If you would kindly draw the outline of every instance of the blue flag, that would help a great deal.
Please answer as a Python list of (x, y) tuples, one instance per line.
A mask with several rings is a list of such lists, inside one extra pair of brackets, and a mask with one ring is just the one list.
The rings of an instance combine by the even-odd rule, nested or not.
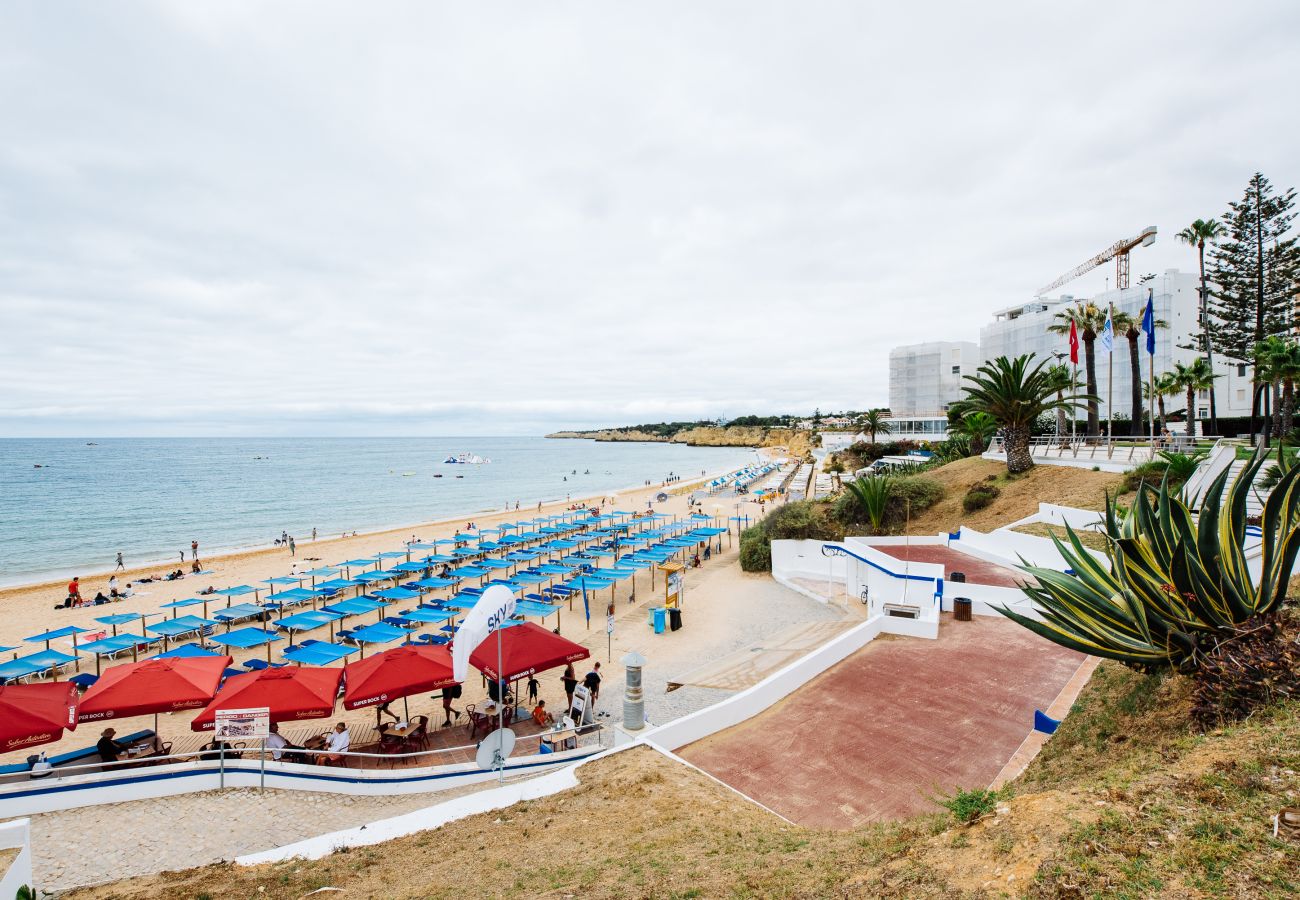
[(1148, 354), (1153, 356), (1155, 351), (1155, 325), (1153, 305), (1153, 289), (1149, 288), (1149, 294), (1142, 321), (1142, 330), (1146, 336), (1146, 347)]

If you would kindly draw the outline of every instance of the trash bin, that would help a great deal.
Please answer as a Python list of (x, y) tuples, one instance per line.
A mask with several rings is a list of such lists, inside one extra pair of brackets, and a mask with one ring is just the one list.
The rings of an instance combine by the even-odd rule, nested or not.
[(969, 598), (957, 597), (954, 601), (953, 609), (954, 613), (954, 620), (959, 621), (971, 621), (972, 613), (972, 602)]
[(654, 633), (661, 634), (665, 631), (666, 617), (666, 610), (662, 607), (656, 607), (651, 610), (651, 614)]
[(949, 581), (956, 583), (966, 583), (966, 575), (962, 572), (953, 571), (949, 576)]
[(679, 630), (682, 626), (682, 618), (680, 608), (673, 607), (668, 610), (669, 626), (671, 631)]

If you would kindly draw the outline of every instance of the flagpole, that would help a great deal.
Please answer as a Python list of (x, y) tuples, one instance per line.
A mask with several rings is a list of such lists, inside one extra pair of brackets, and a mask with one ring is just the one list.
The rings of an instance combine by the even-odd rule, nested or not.
[(1109, 451), (1112, 446), (1113, 430), (1113, 360), (1114, 354), (1113, 317), (1113, 303), (1109, 303), (1108, 308), (1108, 317), (1107, 324), (1111, 326), (1110, 339), (1111, 346), (1108, 350), (1108, 393), (1107, 398), (1108, 420), (1107, 446)]

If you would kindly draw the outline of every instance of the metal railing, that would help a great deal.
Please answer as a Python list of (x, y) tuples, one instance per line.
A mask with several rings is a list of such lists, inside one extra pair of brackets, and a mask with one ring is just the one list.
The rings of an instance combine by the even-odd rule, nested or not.
[[(58, 782), (70, 777), (86, 774), (113, 776), (127, 770), (133, 771), (169, 763), (196, 762), (225, 764), (231, 762), (259, 762), (274, 766), (295, 765), (319, 766), (319, 763), (298, 763), (274, 758), (275, 749), (260, 745), (251, 747), (230, 745), (223, 751), (216, 748), (201, 748), (178, 753), (145, 755), (114, 761), (61, 765), (42, 770), (31, 769), (0, 776), (0, 798), (5, 784), (40, 782)], [(322, 757), (341, 757), (346, 760), (412, 760), (423, 757), (436, 757), (459, 752), (476, 752), (480, 744), (474, 743), (448, 747), (399, 753), (318, 750), (299, 747), (282, 748), (279, 752), (284, 756), (313, 758)], [(599, 722), (570, 729), (574, 746), (565, 750), (580, 749), (594, 745), (604, 748), (606, 727)], [(542, 740), (555, 732), (544, 731), (516, 737), (516, 748), (522, 743), (536, 740), (539, 746), (532, 754), (520, 754), (516, 751), (509, 759), (515, 760), (539, 754)], [(383, 771), (376, 767), (338, 765), (328, 766), (329, 770), (363, 771), (370, 772)], [(429, 768), (440, 765), (436, 760), (427, 764)], [(554, 753), (565, 752), (557, 748)]]

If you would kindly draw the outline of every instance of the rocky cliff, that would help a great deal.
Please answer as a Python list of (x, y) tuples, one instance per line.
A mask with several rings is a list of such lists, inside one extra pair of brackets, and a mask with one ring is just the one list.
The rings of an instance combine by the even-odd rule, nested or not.
[(683, 430), (671, 436), (666, 436), (640, 431), (605, 430), (581, 432), (566, 431), (549, 434), (548, 438), (594, 439), (600, 441), (652, 442), (676, 442), (700, 446), (784, 447), (791, 456), (803, 456), (811, 451), (813, 436), (811, 432), (795, 429), (735, 426), (737, 427), (697, 427)]

